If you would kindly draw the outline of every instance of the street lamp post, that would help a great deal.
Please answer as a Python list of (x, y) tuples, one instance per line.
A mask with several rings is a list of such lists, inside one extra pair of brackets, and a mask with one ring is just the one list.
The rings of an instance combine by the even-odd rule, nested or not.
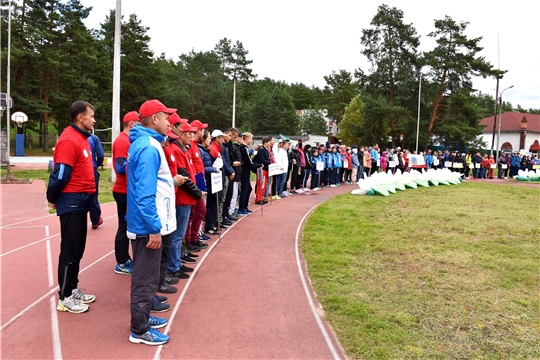
[(513, 85), (509, 87), (508, 87), (501, 91), (499, 98), (499, 117), (498, 128), (497, 145), (496, 149), (497, 153), (496, 152), (497, 158), (498, 158), (500, 154), (499, 142), (500, 140), (500, 134), (502, 118), (502, 96), (505, 91), (514, 87), (514, 85)]

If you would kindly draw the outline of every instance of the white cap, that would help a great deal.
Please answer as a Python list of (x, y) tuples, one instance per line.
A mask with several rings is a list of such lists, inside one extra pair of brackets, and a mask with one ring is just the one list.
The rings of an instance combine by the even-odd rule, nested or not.
[(217, 130), (212, 131), (211, 136), (213, 138), (220, 136), (225, 136), (225, 135), (221, 130), (215, 129)]

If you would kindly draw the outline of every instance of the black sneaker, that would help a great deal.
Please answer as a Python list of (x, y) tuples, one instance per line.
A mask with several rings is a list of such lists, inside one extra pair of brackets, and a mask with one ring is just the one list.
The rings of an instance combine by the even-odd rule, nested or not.
[(205, 234), (206, 233), (210, 235), (214, 235), (218, 234), (218, 229), (216, 228), (211, 228), (213, 229), (205, 230)]
[(200, 252), (201, 248), (195, 244), (197, 244), (197, 242), (191, 242), (186, 244), (186, 249), (187, 247), (188, 252)]
[(188, 267), (184, 265), (182, 265), (182, 268), (181, 266), (180, 271), (187, 273), (188, 272), (193, 272), (193, 268)]
[(158, 287), (158, 292), (163, 293), (175, 293), (179, 290), (176, 287), (172, 286), (165, 282), (166, 283), (164, 283)]
[(155, 295), (154, 298), (158, 301), (162, 303), (166, 303), (168, 300), (167, 296)]
[(231, 226), (232, 224), (232, 223), (228, 218), (224, 218), (222, 221), (222, 224), (226, 226)]
[(169, 311), (171, 306), (168, 304), (164, 304), (159, 301), (155, 296), (151, 307), (151, 312), (164, 312)]
[(165, 275), (164, 281), (170, 284), (177, 284), (179, 281), (180, 280), (176, 277), (172, 277), (168, 274)]
[(188, 251), (186, 255), (188, 257), (196, 259), (200, 256), (199, 255), (193, 254), (192, 253)]
[(220, 229), (224, 230), (228, 228), (230, 225), (226, 225), (222, 223), (221, 225), (220, 223)]
[(184, 257), (181, 257), (182, 262), (185, 263), (191, 264), (196, 263), (196, 260), (191, 258), (187, 256), (182, 256)]
[(193, 243), (201, 249), (207, 248), (208, 246), (209, 245), (200, 241), (195, 242)]
[(173, 273), (169, 273), (168, 275), (173, 277), (177, 279), (185, 279), (189, 278), (189, 276), (188, 274), (184, 272), (182, 268), (187, 268), (186, 266), (182, 266), (182, 267), (180, 270)]

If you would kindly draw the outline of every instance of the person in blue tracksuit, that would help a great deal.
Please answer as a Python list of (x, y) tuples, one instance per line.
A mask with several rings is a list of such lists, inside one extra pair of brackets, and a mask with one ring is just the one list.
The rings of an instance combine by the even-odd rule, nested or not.
[(170, 244), (171, 234), (176, 230), (175, 186), (182, 185), (188, 178), (180, 175), (172, 176), (162, 148), (169, 126), (168, 117), (177, 110), (168, 108), (157, 100), (148, 100), (139, 108), (141, 123), (132, 128), (129, 135), (131, 144), (128, 153), (127, 194), (127, 236), (131, 241), (133, 257), (133, 264), (130, 302), (131, 306), (131, 329), (130, 342), (152, 345), (159, 345), (169, 341), (169, 336), (161, 333), (153, 327), (166, 326), (168, 320), (149, 316), (155, 295), (158, 289), (162, 264), (162, 248)]

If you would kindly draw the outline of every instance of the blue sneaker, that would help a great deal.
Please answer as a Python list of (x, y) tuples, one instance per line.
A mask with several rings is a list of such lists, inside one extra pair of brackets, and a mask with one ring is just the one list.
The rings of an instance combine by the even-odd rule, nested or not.
[(158, 318), (152, 315), (150, 315), (149, 320), (150, 327), (156, 329), (161, 328), (167, 325), (168, 321), (167, 319), (163, 318)]
[(237, 213), (237, 215), (247, 215), (247, 213), (243, 210), (239, 210)]
[(147, 332), (141, 335), (137, 335), (132, 332), (128, 340), (132, 343), (137, 343), (151, 345), (161, 345), (169, 341), (169, 336), (165, 334), (161, 334), (158, 330), (151, 328)]
[(207, 241), (211, 240), (211, 237), (208, 236), (204, 234), (200, 234), (198, 238), (199, 238), (200, 241)]
[(247, 209), (242, 210), (247, 214), (253, 213), (252, 212), (252, 211), (246, 208)]
[(151, 312), (164, 312), (169, 311), (171, 307), (169, 304), (165, 304), (158, 300), (156, 296), (154, 296), (154, 297), (151, 308)]
[(117, 264), (114, 271), (118, 274), (131, 275), (132, 275), (133, 265), (131, 261), (131, 260), (128, 259), (123, 265), (119, 264)]

